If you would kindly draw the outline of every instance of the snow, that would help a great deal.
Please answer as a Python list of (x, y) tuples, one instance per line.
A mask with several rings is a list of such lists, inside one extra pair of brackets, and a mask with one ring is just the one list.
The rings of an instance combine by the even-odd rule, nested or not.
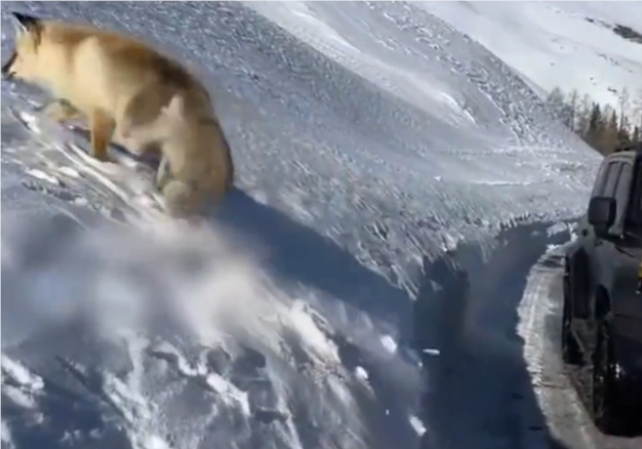
[(616, 25), (627, 26), (642, 34), (642, 9), (637, 2), (497, 2), (477, 2), (451, 1), (445, 2), (421, 2), (421, 7), (451, 24), (457, 29), (479, 42), (512, 67), (539, 91), (546, 93), (557, 87), (568, 93), (577, 88), (580, 95), (588, 94), (592, 100), (604, 104), (619, 105), (618, 95), (627, 87), (631, 97), (635, 97), (642, 88), (639, 75), (642, 71), (642, 44), (625, 39), (612, 31)]
[[(600, 157), (546, 115), (536, 93), (517, 74), (481, 46), (415, 5), (400, 3), (111, 2), (98, 8), (87, 2), (25, 2), (22, 7), (47, 16), (87, 21), (141, 35), (191, 65), (211, 89), (237, 165), (238, 187), (201, 230), (162, 218), (151, 185), (153, 171), (115, 151), (119, 164), (100, 164), (86, 155), (83, 138), (34, 115), (34, 105), (43, 100), (42, 92), (2, 82), (3, 420), (15, 447), (37, 447), (45, 440), (54, 447), (227, 448), (304, 448), (471, 447), (462, 444), (487, 440), (491, 446), (526, 427), (501, 418), (522, 415), (520, 407), (539, 410), (533, 401), (524, 406), (504, 400), (514, 376), (509, 371), (493, 372), (495, 353), (519, 354), (513, 348), (516, 285), (546, 248), (569, 239), (569, 222), (582, 213)], [(18, 397), (5, 375), (5, 357), (43, 381), (37, 395)], [(2, 57), (6, 61), (13, 36), (3, 34)], [(8, 7), (2, 6), (2, 25), (8, 26)], [(443, 399), (449, 390), (461, 401)]]

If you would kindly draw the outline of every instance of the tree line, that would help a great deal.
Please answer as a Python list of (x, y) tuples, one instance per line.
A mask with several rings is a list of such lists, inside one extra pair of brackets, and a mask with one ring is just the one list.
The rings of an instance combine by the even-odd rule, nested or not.
[(554, 88), (546, 99), (546, 107), (552, 115), (580, 137), (589, 145), (604, 155), (608, 154), (622, 144), (636, 143), (642, 141), (642, 88), (633, 94), (626, 88), (622, 89), (618, 95), (617, 105), (605, 104), (600, 104), (592, 100), (588, 94), (582, 96), (575, 90), (567, 94), (559, 88)]

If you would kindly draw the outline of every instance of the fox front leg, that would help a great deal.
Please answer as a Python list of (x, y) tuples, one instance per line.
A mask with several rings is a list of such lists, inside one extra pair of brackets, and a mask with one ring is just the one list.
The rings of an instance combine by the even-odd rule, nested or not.
[(62, 123), (69, 120), (80, 118), (82, 118), (82, 113), (66, 100), (62, 99), (55, 99), (47, 104), (42, 110), (42, 113), (52, 120), (58, 123)]
[(156, 176), (156, 186), (158, 190), (163, 191), (164, 188), (172, 178), (171, 168), (167, 159), (164, 155), (161, 158), (157, 171)]
[(113, 162), (113, 160), (108, 153), (108, 145), (109, 145), (116, 126), (114, 119), (98, 109), (92, 113), (90, 120), (91, 138), (91, 144), (92, 156), (101, 161), (106, 162)]

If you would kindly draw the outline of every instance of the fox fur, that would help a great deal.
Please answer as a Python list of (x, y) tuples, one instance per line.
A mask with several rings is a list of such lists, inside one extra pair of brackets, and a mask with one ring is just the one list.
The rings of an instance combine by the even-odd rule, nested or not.
[[(172, 198), (168, 202), (178, 209), (182, 200), (186, 209), (193, 209), (202, 189), (216, 192), (219, 196), (233, 184), (234, 171), (229, 146), (217, 118), (207, 89), (182, 65), (134, 38), (91, 26), (43, 19), (13, 12), (17, 28), (16, 45), (13, 55), (2, 68), (3, 76), (37, 84), (50, 92), (54, 99), (46, 108), (47, 115), (59, 122), (75, 118), (87, 119), (91, 137), (91, 155), (102, 161), (108, 161), (108, 146), (112, 139), (121, 143), (132, 152), (161, 151), (164, 159), (162, 167), (169, 167), (176, 180), (159, 187)], [(158, 133), (158, 125), (168, 123), (172, 132)], [(160, 170), (158, 178), (164, 178), (166, 170)], [(139, 126), (143, 126), (137, 133), (129, 134)], [(199, 186), (195, 189), (186, 189), (187, 185)]]

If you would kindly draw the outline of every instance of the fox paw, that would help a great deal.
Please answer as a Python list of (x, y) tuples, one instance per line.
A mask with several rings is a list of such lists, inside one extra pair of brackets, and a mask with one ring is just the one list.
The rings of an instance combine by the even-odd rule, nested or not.
[(65, 100), (54, 100), (46, 105), (42, 110), (42, 112), (46, 117), (55, 122), (61, 124), (70, 120), (81, 118), (80, 112)]
[(117, 164), (118, 162), (115, 158), (108, 153), (100, 154), (98, 154), (92, 153), (92, 156), (97, 160), (104, 163), (108, 163)]

